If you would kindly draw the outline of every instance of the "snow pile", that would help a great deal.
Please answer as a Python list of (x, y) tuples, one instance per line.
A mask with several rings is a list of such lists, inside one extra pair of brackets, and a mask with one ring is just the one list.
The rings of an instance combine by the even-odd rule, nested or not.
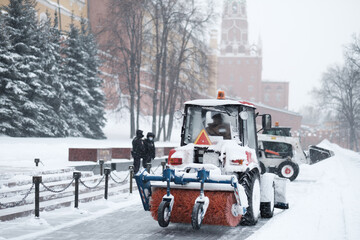
[(357, 153), (344, 149), (327, 141), (323, 141), (319, 146), (334, 151), (335, 155), (314, 165), (301, 165), (300, 174), (297, 180), (288, 185), (288, 194), (290, 205), (290, 209), (279, 213), (248, 239), (335, 239), (360, 239), (360, 208), (358, 202), (360, 198), (360, 188), (358, 183), (360, 182), (360, 157)]

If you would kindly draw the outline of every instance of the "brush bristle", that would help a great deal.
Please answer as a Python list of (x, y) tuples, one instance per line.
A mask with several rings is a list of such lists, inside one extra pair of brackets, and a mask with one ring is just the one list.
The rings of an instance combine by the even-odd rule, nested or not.
[[(231, 210), (233, 204), (236, 203), (236, 200), (233, 192), (221, 191), (205, 191), (205, 195), (209, 198), (210, 202), (204, 219), (203, 224), (215, 225), (236, 226), (240, 223), (241, 216), (236, 217), (232, 215)], [(194, 204), (196, 199), (199, 195), (201, 191), (197, 190), (171, 189), (171, 193), (174, 197), (174, 205), (172, 210), (171, 215), (170, 221), (178, 223), (191, 223), (191, 215)], [(150, 201), (152, 217), (157, 221), (158, 209), (163, 197), (166, 193), (166, 188), (154, 188), (152, 192), (151, 201)]]

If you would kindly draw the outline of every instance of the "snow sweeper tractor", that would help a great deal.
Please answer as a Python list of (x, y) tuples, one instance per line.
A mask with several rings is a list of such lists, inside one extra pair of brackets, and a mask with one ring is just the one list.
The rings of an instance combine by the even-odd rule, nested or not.
[(299, 165), (303, 163), (308, 163), (308, 160), (301, 147), (300, 143), (299, 138), (289, 136), (285, 136), (262, 134), (258, 134), (258, 138), (260, 154), (259, 160), (260, 160), (261, 173), (270, 172), (278, 175), (281, 177), (286, 178), (292, 181), (296, 179), (299, 173)]
[(302, 149), (299, 137), (291, 137), (291, 127), (280, 127), (277, 121), (274, 127), (263, 130), (262, 134), (258, 134), (258, 139), (260, 154), (259, 159), (260, 161), (261, 173), (269, 172), (276, 174), (281, 177), (286, 178), (292, 181), (296, 179), (300, 170), (299, 165), (304, 164), (312, 164), (335, 155), (332, 151), (312, 145), (308, 149), (309, 154), (307, 155)]
[[(220, 91), (217, 99), (195, 100), (186, 102), (184, 112), (179, 112), (183, 119), (183, 124), (181, 134), (181, 146), (172, 150), (169, 155), (167, 164), (161, 176), (149, 173), (144, 169), (138, 172), (135, 177), (144, 209), (151, 212), (153, 217), (161, 227), (166, 227), (171, 223), (191, 223), (193, 229), (200, 229), (202, 224), (231, 226), (256, 224), (259, 217), (272, 218), (275, 207), (287, 209), (289, 205), (286, 201), (286, 184), (288, 180), (269, 173), (261, 175), (258, 157), (258, 147), (255, 117), (255, 107), (251, 103), (224, 99), (224, 93)], [(271, 126), (271, 115), (262, 115), (262, 122), (265, 129)]]

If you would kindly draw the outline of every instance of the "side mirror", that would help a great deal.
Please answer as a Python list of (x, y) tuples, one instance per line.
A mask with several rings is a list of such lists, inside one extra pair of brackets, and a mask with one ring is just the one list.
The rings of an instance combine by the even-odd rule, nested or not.
[(181, 110), (177, 110), (174, 114), (175, 119), (181, 119), (183, 116), (183, 114)]
[(271, 115), (269, 114), (266, 114), (262, 115), (262, 127), (265, 131), (266, 130), (270, 129), (272, 124), (271, 121)]

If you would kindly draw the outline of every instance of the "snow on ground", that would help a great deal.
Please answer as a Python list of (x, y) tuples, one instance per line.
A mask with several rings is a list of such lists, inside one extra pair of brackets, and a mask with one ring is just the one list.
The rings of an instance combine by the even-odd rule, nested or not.
[[(288, 185), (288, 198), (291, 208), (287, 210), (276, 210), (275, 216), (269, 220), (249, 238), (250, 240), (269, 239), (345, 239), (353, 240), (360, 239), (360, 208), (359, 204), (360, 194), (360, 154), (344, 149), (327, 141), (323, 141), (319, 146), (335, 151), (335, 156), (313, 165), (301, 165), (299, 177)], [(10, 171), (30, 170), (34, 168), (34, 158), (40, 158), (47, 168), (56, 168), (72, 165), (68, 161), (68, 148), (87, 147), (93, 148), (110, 147), (131, 147), (131, 141), (126, 119), (118, 122), (114, 121), (117, 117), (109, 114), (109, 121), (104, 131), (109, 139), (103, 140), (95, 140), (80, 138), (15, 138), (0, 136), (0, 175)], [(138, 208), (142, 208), (138, 194), (136, 192), (132, 195), (123, 196), (114, 200), (106, 201), (102, 200), (91, 203), (81, 204), (80, 210), (65, 208), (49, 212), (41, 213), (40, 220), (30, 216), (6, 222), (0, 222), (0, 240), (7, 239), (34, 239), (38, 236), (49, 234), (59, 229), (89, 221), (94, 221), (98, 218), (112, 212), (120, 212), (131, 205)], [(156, 143), (157, 146), (172, 145), (179, 144), (180, 132), (179, 128), (173, 132), (174, 140), (170, 143)], [(150, 121), (143, 119), (141, 124), (145, 134), (150, 130)], [(241, 234), (241, 226), (230, 231), (233, 235), (236, 230)], [(144, 216), (150, 213), (143, 211)], [(188, 231), (193, 231), (190, 226)], [(135, 224), (141, 224), (141, 220)]]
[[(313, 165), (301, 165), (300, 173), (297, 179), (288, 185), (288, 198), (291, 208), (287, 210), (276, 210), (274, 218), (270, 219), (250, 236), (248, 240), (271, 239), (315, 239), (320, 240), (337, 239), (344, 239), (355, 240), (360, 239), (360, 209), (359, 205), (360, 193), (359, 183), (360, 179), (360, 154), (341, 148), (324, 140), (319, 146), (335, 151), (335, 156)], [(86, 229), (79, 229), (76, 225), (87, 226), (83, 223), (95, 224), (98, 218), (110, 217), (112, 213), (117, 213), (126, 217), (127, 209), (139, 209), (141, 216), (148, 218), (149, 213), (142, 210), (139, 194), (135, 192), (131, 195), (125, 194), (112, 198), (107, 201), (103, 200), (79, 205), (81, 209), (65, 208), (49, 212), (42, 212), (40, 218), (27, 217), (5, 222), (0, 222), (0, 240), (9, 239), (36, 239), (40, 236), (44, 239), (51, 239), (59, 233), (59, 229), (71, 229), (76, 236), (81, 236)], [(239, 226), (226, 232), (227, 236), (223, 236), (222, 239), (238, 239), (246, 227)], [(166, 228), (161, 230), (157, 224), (153, 224), (148, 231), (169, 236)], [(193, 232), (194, 236), (197, 239), (206, 239), (206, 233)], [(186, 230), (188, 235), (192, 234), (191, 225), (187, 228), (182, 225), (178, 225)], [(115, 231), (126, 234), (127, 230), (120, 227)], [(138, 225), (143, 223), (141, 217), (132, 224)], [(94, 239), (101, 238), (94, 229)], [(170, 239), (181, 239), (181, 236), (174, 236)], [(145, 239), (134, 232), (135, 237)], [(254, 225), (251, 229), (258, 229)], [(115, 229), (109, 229), (110, 233)]]
[[(80, 163), (68, 162), (68, 148), (106, 148), (131, 147), (131, 140), (129, 136), (129, 126), (127, 114), (113, 113), (108, 113), (107, 116), (108, 121), (103, 131), (108, 138), (104, 140), (98, 140), (82, 138), (16, 138), (0, 135), (0, 173), (2, 172), (11, 171), (11, 169), (15, 168), (19, 171), (33, 169), (35, 165), (33, 160), (39, 157), (45, 168), (57, 168), (69, 166)], [(180, 142), (180, 129), (178, 121), (176, 127), (173, 131), (171, 142), (156, 142), (155, 146), (177, 146)], [(140, 125), (146, 137), (147, 132), (151, 131), (151, 122), (149, 117), (142, 117)]]
[[(95, 221), (99, 218), (111, 213), (125, 209), (135, 204), (141, 204), (141, 201), (137, 192), (133, 193), (134, 194), (124, 193), (110, 197), (108, 201), (104, 199), (86, 203), (79, 203), (79, 207), (77, 210), (74, 206), (58, 209), (53, 211), (43, 212), (40, 213), (40, 218), (35, 218), (34, 216), (30, 216), (16, 219), (11, 221), (1, 222), (0, 220), (0, 240), (14, 239), (18, 240), (29, 239), (36, 239), (40, 236), (43, 236), (65, 228), (88, 222)], [(102, 235), (97, 237), (96, 229), (92, 229), (94, 230), (93, 236), (97, 239), (104, 239)], [(79, 233), (84, 230), (78, 228)], [(49, 239), (58, 239), (52, 237)]]
[(288, 186), (288, 194), (290, 205), (290, 209), (282, 212), (272, 219), (253, 235), (249, 238), (250, 240), (263, 239), (352, 239), (360, 239), (360, 208), (359, 204), (360, 194), (360, 154), (342, 148), (325, 140), (318, 146), (333, 150), (336, 155), (314, 165), (301, 165), (300, 173), (298, 178)]

